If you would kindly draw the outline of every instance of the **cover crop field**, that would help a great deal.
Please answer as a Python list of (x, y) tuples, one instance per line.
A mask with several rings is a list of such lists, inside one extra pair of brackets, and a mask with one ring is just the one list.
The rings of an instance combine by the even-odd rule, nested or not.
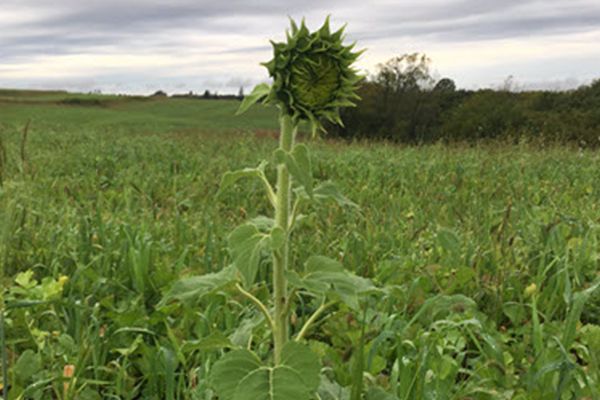
[[(245, 220), (268, 214), (260, 184), (251, 180), (217, 193), (224, 172), (257, 165), (262, 158), (271, 159), (276, 146), (277, 114), (271, 109), (257, 106), (242, 116), (233, 117), (238, 101), (123, 97), (42, 92), (0, 91), (0, 262), (5, 308), (2, 386), (12, 399), (215, 399), (213, 383), (207, 378), (224, 352), (251, 346), (265, 358), (271, 350), (265, 319), (247, 297), (215, 284), (200, 297), (189, 291), (181, 301), (162, 301), (180, 277), (220, 272), (233, 261), (227, 247), (228, 233)], [(348, 200), (308, 210), (292, 237), (291, 265), (299, 270), (309, 255), (324, 254), (379, 288), (358, 302), (353, 291), (318, 316), (303, 339), (321, 362), (322, 370), (317, 397), (322, 400), (489, 399), (600, 399), (600, 152), (557, 147), (541, 149), (512, 145), (442, 146), (404, 147), (382, 143), (347, 143), (325, 139), (311, 140), (313, 177), (334, 183)], [(300, 331), (320, 303), (300, 293), (291, 314), (291, 333)], [(269, 258), (261, 258), (258, 273), (265, 285), (252, 294), (264, 302), (270, 292)], [(270, 166), (264, 172), (273, 183), (276, 170)], [(300, 142), (308, 142), (310, 134), (300, 134)]]

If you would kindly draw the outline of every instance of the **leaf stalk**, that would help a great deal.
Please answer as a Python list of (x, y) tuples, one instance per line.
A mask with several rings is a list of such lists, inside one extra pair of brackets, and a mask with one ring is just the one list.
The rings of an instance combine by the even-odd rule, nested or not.
[(256, 305), (266, 318), (267, 321), (272, 331), (274, 327), (274, 323), (270, 313), (265, 305), (257, 298), (249, 292), (248, 293), (239, 283), (235, 285), (239, 292), (247, 298)]
[(320, 307), (314, 312), (304, 324), (302, 328), (294, 340), (297, 342), (301, 341), (314, 323), (320, 316), (325, 310), (336, 303), (335, 300), (327, 303), (322, 303)]

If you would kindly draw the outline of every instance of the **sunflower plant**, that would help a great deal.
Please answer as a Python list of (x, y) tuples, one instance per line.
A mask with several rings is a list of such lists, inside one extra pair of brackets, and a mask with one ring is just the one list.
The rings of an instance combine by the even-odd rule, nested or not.
[[(358, 311), (360, 298), (374, 289), (371, 282), (346, 271), (339, 261), (320, 255), (312, 255), (298, 265), (290, 264), (290, 250), (292, 235), (308, 204), (334, 201), (344, 207), (357, 207), (340, 193), (331, 182), (314, 182), (308, 146), (296, 142), (299, 124), (305, 122), (311, 124), (313, 135), (323, 130), (323, 121), (341, 124), (339, 113), (341, 107), (353, 106), (357, 99), (356, 88), (361, 79), (353, 65), (361, 53), (353, 51), (354, 45), (344, 45), (344, 28), (331, 32), (328, 18), (320, 29), (310, 32), (303, 20), (299, 27), (293, 20), (285, 42), (272, 42), (274, 57), (265, 64), (273, 83), (259, 85), (243, 100), (238, 113), (242, 113), (258, 101), (279, 108), (280, 130), (279, 144), (271, 160), (264, 160), (256, 167), (227, 173), (223, 176), (220, 191), (226, 190), (241, 179), (250, 178), (260, 181), (274, 213), (270, 216), (262, 216), (249, 221), (235, 229), (228, 238), (232, 264), (220, 272), (181, 280), (173, 286), (163, 301), (202, 296), (212, 291), (228, 288), (235, 289), (253, 303), (263, 316), (272, 338), (272, 356), (265, 360), (250, 349), (236, 349), (227, 353), (213, 366), (210, 381), (220, 400), (272, 399), (277, 400), (306, 400), (314, 398), (321, 381), (319, 359), (303, 342), (310, 330), (329, 308), (340, 302)], [(290, 319), (300, 299), (314, 302), (314, 312), (304, 318), (295, 330), (291, 329)], [(271, 281), (259, 282), (257, 278), (260, 264), (269, 259)], [(277, 173), (276, 186), (272, 185), (264, 171), (270, 165), (275, 166)], [(270, 296), (259, 296), (266, 285)]]

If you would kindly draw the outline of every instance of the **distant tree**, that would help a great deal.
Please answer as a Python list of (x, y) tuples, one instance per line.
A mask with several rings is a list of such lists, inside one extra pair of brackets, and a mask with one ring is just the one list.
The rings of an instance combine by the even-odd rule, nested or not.
[(211, 98), (211, 93), (208, 89), (206, 90), (205, 91), (203, 95), (203, 98), (207, 99)]
[(382, 64), (378, 65), (378, 72), (373, 80), (382, 88), (383, 94), (379, 108), (379, 117), (384, 119), (383, 128), (387, 135), (394, 138), (411, 142), (420, 141), (424, 131), (427, 128), (429, 117), (424, 118), (424, 112), (430, 109), (427, 103), (428, 94), (434, 82), (430, 72), (431, 60), (423, 53), (412, 53), (393, 58)]
[(384, 127), (388, 126), (389, 122), (382, 114), (382, 102), (383, 92), (382, 88), (379, 84), (368, 81), (364, 81), (359, 89), (358, 93), (361, 99), (356, 108), (343, 108), (341, 111), (341, 117), (345, 126), (332, 125), (327, 127), (327, 130), (338, 136), (349, 139), (354, 138), (382, 138), (391, 139), (390, 132)]
[(244, 90), (243, 86), (241, 86), (238, 93), (238, 96), (236, 96), (240, 99), (243, 99), (244, 97)]
[(518, 91), (518, 87), (514, 76), (510, 75), (505, 78), (505, 79), (502, 84), (499, 91), (503, 91), (508, 92)]
[(167, 93), (161, 90), (159, 90), (157, 91), (150, 96), (152, 97), (167, 97)]
[(434, 81), (430, 72), (430, 65), (431, 61), (425, 54), (417, 53), (412, 53), (393, 58), (384, 63), (377, 66), (378, 70), (375, 81), (381, 85), (387, 90), (393, 92), (404, 92), (430, 88)]
[(455, 83), (452, 79), (448, 78), (442, 78), (442, 79), (438, 81), (435, 85), (433, 89), (434, 92), (441, 93), (452, 93), (456, 91), (456, 85)]

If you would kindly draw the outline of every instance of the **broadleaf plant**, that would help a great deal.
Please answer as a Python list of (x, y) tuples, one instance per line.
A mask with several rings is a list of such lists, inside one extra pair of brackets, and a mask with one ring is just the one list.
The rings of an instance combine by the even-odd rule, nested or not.
[[(226, 173), (222, 180), (220, 193), (244, 178), (257, 179), (263, 183), (268, 201), (273, 207), (273, 218), (262, 216), (238, 226), (228, 237), (228, 245), (232, 260), (232, 266), (237, 272), (234, 277), (228, 272), (213, 274), (208, 278), (186, 278), (175, 284), (165, 299), (188, 299), (194, 295), (201, 296), (226, 287), (223, 281), (232, 276), (236, 289), (257, 306), (271, 330), (273, 345), (272, 360), (264, 361), (249, 349), (232, 350), (213, 365), (210, 382), (221, 400), (265, 399), (274, 400), (307, 400), (313, 398), (321, 381), (319, 360), (301, 341), (327, 308), (338, 302), (344, 302), (350, 309), (359, 310), (359, 298), (373, 289), (371, 282), (346, 271), (338, 261), (317, 254), (306, 259), (304, 268), (294, 268), (290, 263), (291, 234), (304, 209), (310, 204), (332, 200), (343, 206), (357, 206), (337, 191), (332, 182), (314, 183), (310, 153), (307, 145), (295, 143), (300, 122), (310, 123), (313, 134), (323, 129), (322, 120), (340, 124), (339, 107), (355, 105), (357, 85), (361, 78), (352, 66), (361, 52), (353, 52), (354, 45), (344, 46), (344, 28), (331, 33), (328, 19), (318, 31), (310, 32), (303, 20), (299, 27), (293, 20), (285, 43), (273, 43), (274, 58), (265, 64), (273, 81), (272, 85), (260, 84), (243, 100), (238, 113), (244, 112), (259, 100), (280, 110), (280, 132), (279, 145), (273, 155), (277, 176), (276, 186), (272, 186), (264, 172), (269, 163), (263, 160), (258, 167)], [(311, 297), (321, 304), (290, 339), (290, 318), (298, 295)], [(259, 287), (264, 289), (264, 282), (257, 282), (259, 268), (269, 257), (272, 277), (269, 301), (265, 303), (252, 293)]]

